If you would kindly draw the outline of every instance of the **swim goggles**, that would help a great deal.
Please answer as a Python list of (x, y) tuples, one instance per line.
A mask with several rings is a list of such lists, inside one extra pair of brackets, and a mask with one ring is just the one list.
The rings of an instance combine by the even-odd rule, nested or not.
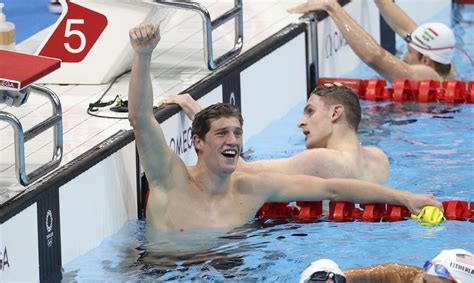
[[(456, 47), (454, 46), (450, 46), (434, 48), (428, 45), (423, 43), (423, 41), (418, 38), (419, 37), (414, 36), (417, 42), (414, 41), (410, 32), (404, 38), (405, 41), (415, 46), (424, 50), (430, 50), (434, 51), (439, 50), (452, 49)], [(418, 42), (420, 43), (417, 43)]]
[(433, 275), (446, 279), (451, 280), (455, 280), (455, 279), (450, 273), (447, 268), (443, 265), (434, 263), (430, 261), (426, 261), (423, 267), (426, 272), (431, 275)]
[(319, 282), (325, 281), (329, 279), (331, 279), (336, 283), (346, 283), (346, 281), (345, 277), (341, 275), (326, 271), (320, 271), (313, 273), (306, 282), (316, 281)]

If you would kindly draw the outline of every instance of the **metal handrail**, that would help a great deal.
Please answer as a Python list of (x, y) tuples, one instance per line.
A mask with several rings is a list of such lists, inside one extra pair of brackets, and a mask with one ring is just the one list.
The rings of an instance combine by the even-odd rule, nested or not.
[[(154, 0), (155, 4), (174, 7), (175, 8), (188, 10), (197, 12), (201, 16), (203, 24), (204, 48), (204, 56), (209, 70), (214, 70), (221, 66), (240, 53), (243, 45), (243, 17), (242, 0), (234, 0), (234, 7), (220, 16), (216, 19), (212, 21), (207, 8), (200, 4), (195, 2), (186, 2), (178, 0), (170, 1), (172, 0)], [(234, 45), (232, 49), (214, 60), (213, 40), (212, 37), (212, 31), (233, 18), (236, 18), (235, 25), (235, 32)]]
[[(58, 96), (51, 90), (45, 87), (37, 85), (31, 85), (30, 88), (35, 90), (47, 97), (52, 104), (53, 115), (41, 122), (25, 132), (21, 123), (15, 116), (7, 112), (0, 111), (0, 121), (4, 121), (8, 123), (13, 127), (15, 134), (15, 169), (17, 178), (21, 185), (26, 186), (30, 184), (54, 169), (60, 164), (63, 152), (63, 140), (62, 117), (62, 108)], [(38, 168), (29, 173), (26, 172), (25, 151), (25, 142), (29, 141), (39, 134), (52, 127), (54, 127), (54, 149), (52, 159)]]

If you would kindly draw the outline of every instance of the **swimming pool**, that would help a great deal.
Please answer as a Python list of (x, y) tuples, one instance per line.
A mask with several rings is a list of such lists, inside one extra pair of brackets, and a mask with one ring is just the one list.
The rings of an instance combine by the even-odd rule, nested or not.
[[(387, 262), (396, 262), (417, 265), (434, 256), (442, 249), (455, 248), (474, 250), (474, 224), (469, 222), (449, 221), (437, 227), (426, 228), (413, 221), (389, 223), (367, 223), (361, 222), (339, 223), (323, 221), (316, 223), (250, 223), (227, 233), (222, 231), (185, 233), (163, 232), (151, 239), (146, 237), (144, 221), (129, 221), (118, 234), (104, 240), (99, 247), (64, 265), (63, 281), (139, 281), (143, 280), (184, 281), (196, 280), (283, 281), (296, 281), (304, 268), (315, 259), (330, 258), (339, 263), (342, 268), (354, 267)], [(473, 105), (411, 104), (362, 102), (364, 117), (360, 128), (361, 140), (364, 145), (377, 145), (387, 152), (391, 163), (391, 177), (387, 185), (420, 193), (433, 193), (442, 201), (454, 198), (469, 201), (474, 200), (472, 180), (474, 159), (471, 142), (473, 138)], [(304, 149), (304, 139), (296, 125), (305, 101), (301, 101), (283, 118), (271, 124), (260, 133), (246, 141), (246, 157), (250, 159), (263, 159), (289, 156)], [(472, 74), (472, 66), (463, 64), (460, 70), (464, 74)], [(359, 77), (372, 77), (374, 72), (361, 73)], [(466, 42), (471, 36), (463, 30), (462, 37)], [(455, 59), (462, 63), (465, 59), (459, 55)], [(469, 51), (472, 55), (472, 45), (468, 44)]]
[[(34, 282), (39, 269), (40, 278), (48, 278), (48, 271), (60, 272), (61, 260), (69, 271), (69, 261), (98, 244), (104, 238), (115, 232), (123, 224), (122, 219), (128, 215), (136, 218), (136, 206), (124, 207), (124, 200), (134, 201), (136, 197), (126, 194), (134, 189), (135, 166), (130, 166), (135, 160), (133, 139), (124, 132), (98, 144), (69, 164), (63, 172), (54, 175), (17, 203), (15, 209), (3, 209), (0, 214), (1, 221), (5, 221), (0, 228), (0, 246), (8, 249), (8, 254), (13, 264), (4, 272), (0, 274), (0, 278), (28, 278)], [(304, 71), (305, 67), (304, 52), (294, 52), (295, 44), (299, 49), (304, 43), (301, 26), (287, 28), (275, 36), (281, 37), (297, 30), (298, 34), (286, 45), (285, 51), (278, 50), (270, 55), (266, 52), (256, 52), (263, 63), (248, 65), (255, 63), (245, 54), (235, 62), (245, 67), (231, 66), (222, 72), (217, 72), (216, 81), (203, 83), (193, 88), (194, 94), (203, 95), (209, 100), (222, 101), (234, 100), (241, 104), (245, 117), (254, 117), (256, 113), (260, 114), (261, 105), (268, 100), (268, 96), (256, 96), (255, 93), (268, 93), (276, 103), (256, 119), (248, 118), (246, 126), (246, 136), (251, 137), (262, 130), (261, 125), (266, 125), (270, 118), (280, 117), (296, 104), (292, 100), (286, 101), (289, 92), (298, 94), (298, 102), (306, 95)], [(286, 238), (305, 238), (301, 232), (292, 237), (292, 226), (278, 226), (273, 229), (263, 230), (248, 224), (228, 237), (215, 241), (220, 232), (192, 234), (192, 240), (185, 238), (189, 235), (178, 234), (182, 241), (194, 246), (200, 238), (200, 247), (217, 243), (219, 253), (207, 251), (193, 257), (195, 265), (191, 264), (192, 272), (182, 278), (221, 278), (225, 276), (237, 276), (242, 280), (252, 278), (245, 272), (262, 271), (268, 274), (275, 271), (267, 260), (273, 260), (280, 267), (291, 261), (293, 257), (274, 259), (275, 246), (266, 247), (265, 241), (280, 243)], [(131, 222), (124, 228), (125, 232), (110, 239), (121, 241), (108, 253), (104, 253), (103, 247), (90, 253), (100, 256), (99, 261), (92, 260), (92, 264), (75, 265), (78, 272), (91, 280), (138, 280), (143, 277), (149, 279), (171, 279), (189, 266), (189, 255), (160, 256), (153, 245), (143, 245), (143, 222)], [(188, 128), (182, 122), (184, 116), (172, 111), (163, 111), (173, 116), (167, 130), (170, 139), (182, 147), (175, 147), (186, 153), (184, 130)], [(249, 142), (254, 154), (249, 155), (258, 159), (261, 153), (270, 156), (284, 154), (289, 148), (276, 148), (270, 153), (260, 152)], [(165, 274), (156, 267), (156, 261), (167, 261), (162, 265), (165, 270), (176, 270), (175, 261), (185, 268), (177, 268), (177, 273), (169, 272)], [(292, 53), (304, 54), (296, 58), (276, 64), (277, 59), (287, 58)], [(73, 270), (64, 274), (65, 280), (76, 278), (77, 273)], [(294, 126), (297, 121), (284, 121), (299, 135), (299, 131)], [(167, 238), (179, 236), (162, 234), (159, 243), (166, 242)], [(176, 248), (171, 244), (162, 244), (160, 248)], [(198, 264), (204, 259), (210, 262), (212, 257), (212, 264)], [(84, 262), (90, 259), (88, 255), (77, 260)], [(210, 271), (204, 274), (200, 270), (209, 266)], [(281, 42), (274, 40), (269, 42), (266, 47), (273, 47), (272, 42)], [(7, 221), (8, 217), (20, 211), (18, 215)], [(179, 85), (176, 91), (182, 90), (185, 86)], [(221, 74), (229, 74), (224, 81)], [(266, 256), (259, 254), (260, 247)], [(290, 136), (291, 142), (299, 142)], [(95, 160), (105, 158), (103, 163)], [(288, 278), (278, 277), (258, 277), (262, 278)], [(287, 82), (288, 75), (294, 78)], [(49, 247), (52, 239), (53, 248)], [(124, 272), (126, 277), (119, 277)], [(340, 233), (333, 229), (332, 233)], [(149, 252), (146, 257), (144, 250)], [(94, 178), (94, 184), (89, 183)]]
[[(316, 223), (307, 224), (295, 223), (251, 223), (228, 233), (218, 231), (210, 232), (184, 233), (168, 232), (157, 236), (157, 241), (150, 245), (145, 234), (144, 221), (134, 221), (127, 223), (121, 232), (104, 241), (98, 248), (64, 266), (64, 280), (107, 280), (128, 281), (151, 280), (221, 280), (234, 277), (240, 281), (297, 281), (300, 272), (312, 261), (321, 258), (332, 258), (344, 268), (387, 262), (396, 262), (417, 265), (434, 256), (442, 249), (455, 248), (474, 250), (474, 222), (449, 221), (437, 227), (426, 228), (414, 221), (387, 223), (369, 223), (361, 222), (339, 223), (323, 221)], [(419, 193), (434, 193), (440, 200), (459, 199), (469, 201), (474, 200), (473, 184), (474, 174), (474, 153), (472, 149), (473, 132), (472, 121), (474, 117), (472, 105), (459, 105), (376, 103), (363, 101), (362, 106), (366, 117), (360, 127), (361, 140), (364, 145), (376, 145), (385, 150), (390, 157), (391, 175), (388, 185)], [(287, 116), (272, 124), (260, 134), (247, 141), (249, 159), (261, 159), (289, 156), (304, 149), (304, 137), (295, 125), (304, 106), (303, 102), (291, 110)], [(199, 253), (179, 251), (191, 247), (205, 249)], [(268, 140), (274, 141), (269, 145)]]

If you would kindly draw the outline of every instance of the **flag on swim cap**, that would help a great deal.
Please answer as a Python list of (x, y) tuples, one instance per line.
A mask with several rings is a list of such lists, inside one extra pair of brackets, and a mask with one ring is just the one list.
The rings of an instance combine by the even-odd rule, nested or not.
[(312, 275), (316, 272), (322, 271), (331, 272), (338, 275), (345, 276), (343, 272), (335, 262), (329, 259), (321, 259), (311, 263), (302, 273), (300, 277), (299, 283), (304, 283), (308, 282)]
[(414, 30), (411, 34), (411, 40), (413, 43), (409, 45), (422, 54), (429, 57), (435, 61), (444, 64), (450, 64), (453, 57), (455, 41), (454, 35), (451, 29), (443, 23), (425, 23)]
[(427, 274), (439, 277), (440, 270), (439, 266), (444, 266), (452, 277), (456, 282), (461, 283), (470, 283), (474, 282), (474, 256), (469, 252), (465, 250), (461, 249), (453, 249), (451, 250), (444, 250), (439, 254), (432, 260), (429, 262), (434, 263), (426, 271)]

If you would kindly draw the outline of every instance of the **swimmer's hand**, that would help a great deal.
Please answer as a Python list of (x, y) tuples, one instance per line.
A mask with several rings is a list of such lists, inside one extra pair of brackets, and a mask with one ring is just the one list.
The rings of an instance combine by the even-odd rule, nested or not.
[(183, 94), (175, 95), (168, 96), (162, 99), (161, 102), (163, 104), (178, 104), (183, 110), (191, 121), (194, 119), (195, 114), (202, 110), (202, 107), (192, 98), (190, 94), (186, 93)]
[(157, 45), (160, 40), (159, 24), (142, 24), (131, 29), (130, 28), (129, 35), (131, 44), (136, 53), (141, 54), (147, 55), (151, 55), (154, 49)]
[(307, 2), (298, 6), (288, 9), (288, 12), (293, 13), (307, 13), (313, 11), (319, 10), (323, 10), (327, 11), (331, 6), (332, 5), (338, 4), (336, 0), (308, 0)]
[(416, 215), (418, 215), (422, 210), (425, 206), (433, 206), (439, 208), (441, 211), (445, 211), (443, 209), (442, 203), (438, 202), (432, 194), (416, 194), (410, 193), (411, 196), (407, 199), (406, 203), (406, 207), (410, 210), (410, 212)]

